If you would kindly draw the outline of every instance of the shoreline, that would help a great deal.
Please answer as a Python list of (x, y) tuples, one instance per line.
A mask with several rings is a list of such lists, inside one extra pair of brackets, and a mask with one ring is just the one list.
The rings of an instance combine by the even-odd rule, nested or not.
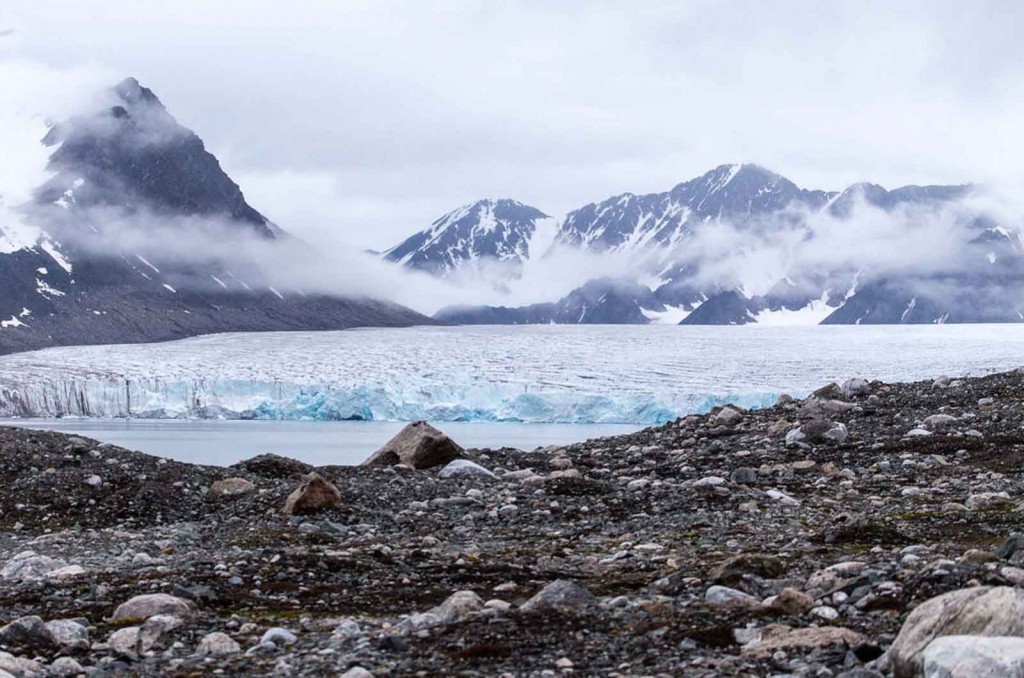
[[(85, 637), (69, 643), (40, 631), (29, 640), (0, 630), (0, 670), (28, 675), (73, 661), (92, 675), (197, 675), (215, 670), (236, 675), (322, 675), (364, 669), (375, 675), (685, 675), (689, 676), (838, 675), (858, 668), (890, 675), (886, 653), (911, 610), (932, 596), (978, 584), (1023, 585), (1024, 570), (995, 552), (1019, 528), (1024, 500), (1024, 373), (1017, 370), (983, 377), (895, 384), (858, 382), (822, 389), (806, 399), (748, 411), (726, 407), (634, 433), (534, 451), (469, 449), (464, 456), (499, 477), (441, 477), (436, 470), (309, 465), (269, 454), (224, 468), (171, 461), (74, 436), (17, 428), (0, 427), (0, 619), (78, 620)], [(283, 514), (286, 499), (313, 470), (339, 490), (339, 504), (303, 516)], [(155, 592), (184, 602), (153, 619), (114, 618), (118, 605)], [(211, 498), (211, 487), (232, 477), (252, 485), (236, 494)], [(562, 579), (580, 587), (551, 590)]]

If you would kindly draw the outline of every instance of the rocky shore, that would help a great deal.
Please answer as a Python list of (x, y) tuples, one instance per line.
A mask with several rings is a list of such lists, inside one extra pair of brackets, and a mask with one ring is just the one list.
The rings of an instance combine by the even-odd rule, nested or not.
[(1024, 520), (1024, 372), (893, 385), (854, 379), (758, 412), (726, 407), (630, 435), (535, 451), (463, 449), (425, 424), (412, 425), (362, 467), (312, 467), (269, 454), (226, 468), (184, 464), (73, 436), (0, 427), (0, 676), (224, 675), (465, 676), (1012, 676), (1024, 666)]

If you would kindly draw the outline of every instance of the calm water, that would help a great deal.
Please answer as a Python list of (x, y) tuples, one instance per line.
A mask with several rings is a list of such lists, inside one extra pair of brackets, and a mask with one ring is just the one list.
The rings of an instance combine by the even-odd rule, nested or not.
[[(290, 421), (152, 420), (112, 420), (39, 419), (35, 420), (0, 420), (0, 424), (52, 430), (79, 434), (124, 447), (188, 462), (227, 465), (262, 453), (271, 452), (298, 459), (314, 465), (350, 465), (360, 463), (406, 424), (398, 422), (312, 422)], [(537, 424), (444, 422), (435, 424), (463, 447), (512, 447), (529, 451), (541, 446), (566, 444), (591, 438), (633, 432), (641, 427), (633, 425), (585, 424)]]

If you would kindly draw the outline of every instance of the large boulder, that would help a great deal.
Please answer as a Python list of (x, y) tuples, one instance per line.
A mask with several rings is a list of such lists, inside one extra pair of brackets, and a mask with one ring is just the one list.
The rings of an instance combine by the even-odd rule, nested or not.
[(1024, 637), (1024, 590), (1008, 587), (977, 587), (950, 592), (925, 601), (909, 615), (889, 651), (894, 678), (917, 678), (922, 673), (924, 649), (937, 638), (944, 636), (1005, 636)]
[(132, 620), (146, 620), (157, 615), (168, 615), (182, 617), (189, 616), (195, 608), (194, 604), (187, 600), (170, 595), (169, 594), (147, 594), (136, 596), (118, 606), (113, 613), (113, 621)]
[(442, 432), (424, 421), (418, 421), (409, 424), (363, 463), (363, 466), (391, 466), (402, 464), (418, 469), (422, 469), (445, 465), (462, 455), (463, 449)]
[(337, 507), (341, 501), (341, 493), (334, 485), (315, 472), (306, 476), (303, 483), (290, 494), (286, 500), (284, 512), (287, 515), (312, 513), (331, 508)]
[(925, 678), (1024, 678), (1024, 638), (1010, 637), (946, 636), (934, 639), (923, 652), (923, 674)]
[(532, 613), (553, 611), (565, 614), (576, 614), (594, 603), (595, 599), (589, 591), (570, 580), (556, 580), (545, 587), (521, 606), (521, 612)]
[(41, 618), (37, 616), (20, 617), (0, 628), (0, 645), (8, 647), (30, 650), (47, 650), (57, 647), (57, 642), (52, 633), (47, 627)]

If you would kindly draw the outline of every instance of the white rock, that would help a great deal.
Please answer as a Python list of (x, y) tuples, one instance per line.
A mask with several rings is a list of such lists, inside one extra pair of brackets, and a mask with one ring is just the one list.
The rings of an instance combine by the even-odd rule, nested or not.
[(114, 621), (125, 619), (140, 619), (144, 620), (157, 615), (188, 616), (194, 608), (194, 604), (187, 600), (166, 594), (147, 594), (134, 597), (117, 607), (112, 617)]
[(815, 616), (825, 620), (830, 621), (837, 619), (839, 615), (838, 611), (834, 608), (829, 606), (818, 606), (811, 609), (810, 613)]
[(738, 590), (723, 586), (716, 585), (710, 587), (706, 592), (705, 599), (708, 604), (715, 605), (740, 605), (752, 607), (759, 607), (761, 603), (760, 599)]
[(55, 641), (63, 648), (71, 650), (88, 650), (90, 647), (89, 633), (88, 629), (77, 622), (69, 619), (59, 619), (50, 621), (45, 624), (47, 628), (53, 636)]
[(196, 651), (196, 655), (202, 657), (224, 657), (238, 654), (241, 650), (239, 644), (226, 634), (222, 632), (212, 632), (203, 637), (198, 646)]
[(489, 470), (469, 460), (463, 459), (455, 459), (442, 468), (437, 475), (442, 478), (460, 478), (465, 477), (494, 478), (495, 474)]
[(52, 662), (48, 669), (48, 675), (63, 677), (68, 677), (77, 676), (87, 673), (79, 662), (70, 657), (60, 657)]
[(44, 578), (52, 572), (69, 565), (65, 561), (38, 554), (33, 551), (24, 551), (17, 554), (6, 563), (0, 571), (0, 579), (12, 581), (30, 581)]
[(41, 671), (41, 667), (39, 663), (35, 661), (15, 656), (7, 652), (0, 651), (0, 678), (3, 678), (3, 673), (18, 678), (25, 676), (33, 676)]
[(279, 627), (274, 627), (267, 630), (261, 637), (260, 644), (272, 644), (279, 646), (291, 645), (297, 642), (297, 637), (287, 629)]
[(373, 674), (365, 668), (356, 666), (348, 669), (345, 673), (341, 674), (341, 678), (374, 678)]
[(925, 678), (1024, 678), (1024, 638), (1000, 636), (994, 637), (972, 636), (943, 636), (932, 641), (923, 652), (923, 674)]
[(781, 504), (787, 506), (800, 506), (800, 501), (778, 490), (770, 489), (772, 490), (767, 490), (765, 494), (770, 498), (777, 501)]
[(120, 655), (132, 658), (137, 657), (140, 631), (139, 627), (132, 626), (120, 629), (111, 634), (108, 638), (107, 643), (114, 652)]

